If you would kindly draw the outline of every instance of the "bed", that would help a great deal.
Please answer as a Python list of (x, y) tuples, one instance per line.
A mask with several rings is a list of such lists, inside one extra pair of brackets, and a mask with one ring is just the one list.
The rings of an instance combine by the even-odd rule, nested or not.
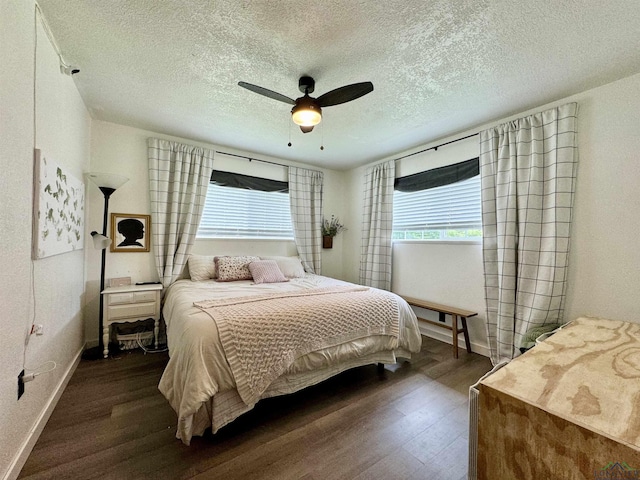
[(374, 363), (396, 363), (398, 358), (411, 359), (411, 354), (420, 351), (421, 339), (415, 314), (404, 300), (392, 293), (304, 272), (300, 265), (292, 274), (290, 258), (275, 259), (283, 272), (288, 273), (283, 282), (259, 283), (253, 279), (227, 281), (205, 278), (178, 280), (166, 290), (163, 312), (170, 358), (158, 387), (179, 417), (175, 436), (188, 446), (192, 437), (202, 435), (210, 427), (214, 434), (221, 428), (252, 408), (260, 399), (292, 393), (325, 380), (347, 369)]

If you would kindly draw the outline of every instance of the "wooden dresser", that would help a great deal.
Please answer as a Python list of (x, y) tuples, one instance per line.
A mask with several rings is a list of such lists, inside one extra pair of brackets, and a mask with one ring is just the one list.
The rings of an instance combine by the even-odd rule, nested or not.
[(482, 381), (479, 386), (478, 451), (477, 478), (482, 480), (577, 479), (640, 478), (640, 324), (584, 317), (577, 320)]

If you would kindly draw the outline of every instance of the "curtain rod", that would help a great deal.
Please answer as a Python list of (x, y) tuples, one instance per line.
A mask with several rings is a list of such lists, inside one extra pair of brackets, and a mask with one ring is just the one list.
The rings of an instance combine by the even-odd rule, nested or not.
[[(479, 135), (479, 133), (475, 133), (470, 135), (447, 142), (440, 144), (436, 146), (425, 149), (409, 154), (397, 158), (393, 160), (394, 162), (418, 154), (433, 150), (437, 151), (438, 148), (460, 141)], [(222, 154), (234, 157), (246, 159), (250, 161), (256, 161), (288, 168), (289, 165), (279, 163), (255, 158), (247, 156), (229, 153), (215, 150), (215, 153)]]
[(470, 135), (443, 143), (436, 146), (427, 148), (413, 153), (402, 156), (393, 160), (395, 162), (405, 158), (432, 150), (437, 151), (438, 148), (463, 140), (479, 135), (479, 132)]
[(222, 154), (234, 157), (243, 158), (249, 160), (249, 162), (254, 161), (275, 165), (287, 168), (290, 166), (288, 165), (287, 165), (275, 162), (259, 159), (254, 158), (242, 155), (234, 154), (229, 153), (220, 151), (215, 151), (215, 153)]

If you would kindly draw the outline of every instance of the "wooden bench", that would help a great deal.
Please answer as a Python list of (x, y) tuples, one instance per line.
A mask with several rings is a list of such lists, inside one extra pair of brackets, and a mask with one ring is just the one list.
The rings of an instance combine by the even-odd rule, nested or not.
[[(439, 312), (440, 316), (438, 322), (418, 317), (418, 320), (428, 323), (435, 326), (448, 329), (452, 331), (453, 349), (453, 354), (454, 358), (458, 359), (458, 334), (463, 332), (467, 352), (472, 353), (468, 332), (466, 319), (477, 315), (477, 312), (457, 308), (428, 301), (418, 299), (410, 297), (402, 296), (403, 299), (410, 305), (434, 311)], [(452, 325), (450, 326), (445, 324), (445, 315), (450, 315), (452, 319)], [(458, 317), (460, 317), (462, 328), (458, 329)]]

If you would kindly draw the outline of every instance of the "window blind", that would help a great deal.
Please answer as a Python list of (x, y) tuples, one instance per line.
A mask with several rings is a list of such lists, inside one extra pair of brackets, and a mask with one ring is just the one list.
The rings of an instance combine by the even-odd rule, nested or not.
[(288, 193), (288, 182), (284, 181), (280, 181), (264, 178), (217, 170), (213, 170), (210, 181), (220, 186), (239, 188), (269, 192), (281, 192)]
[(222, 186), (210, 183), (208, 189), (202, 218), (196, 237), (204, 238), (293, 238), (293, 231), (291, 220), (289, 194), (281, 192), (270, 192)]
[(394, 184), (394, 190), (406, 192), (413, 192), (456, 183), (471, 178), (480, 174), (479, 165), (479, 158), (477, 157), (466, 161), (429, 170), (406, 176), (395, 179)]
[(413, 231), (459, 229), (480, 229), (482, 225), (480, 175), (456, 183), (428, 189), (410, 192), (394, 191), (393, 231)]

